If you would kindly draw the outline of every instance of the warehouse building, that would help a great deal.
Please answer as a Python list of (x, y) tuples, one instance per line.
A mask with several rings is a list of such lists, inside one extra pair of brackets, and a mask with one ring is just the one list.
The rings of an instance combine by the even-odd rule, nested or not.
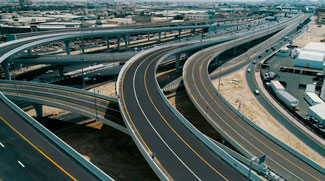
[(320, 98), (325, 101), (325, 82), (324, 80), (321, 92)]
[(306, 51), (304, 50), (300, 52), (296, 60), (294, 65), (296, 66), (310, 68), (322, 70), (323, 69), (324, 59), (325, 54), (323, 53), (312, 51)]
[(304, 97), (307, 102), (312, 106), (323, 103), (325, 102), (317, 96), (318, 95), (312, 92), (305, 92)]
[(319, 104), (309, 107), (308, 111), (308, 115), (313, 117), (318, 120), (318, 121), (324, 125), (325, 125), (325, 103), (320, 103), (322, 104)]
[(303, 49), (305, 51), (316, 52), (321, 53), (325, 53), (325, 45), (324, 43), (316, 42), (311, 42), (307, 44)]

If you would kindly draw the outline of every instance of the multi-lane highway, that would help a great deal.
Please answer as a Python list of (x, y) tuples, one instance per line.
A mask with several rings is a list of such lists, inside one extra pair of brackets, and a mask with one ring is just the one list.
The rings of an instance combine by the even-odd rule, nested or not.
[[(98, 178), (90, 172), (77, 161), (71, 157), (54, 144), (21, 117), (4, 102), (1, 99), (0, 104), (0, 109), (3, 114), (0, 115), (0, 140), (1, 144), (0, 151), (1, 179), (10, 180), (14, 178), (18, 179), (20, 178), (26, 180), (97, 180)], [(19, 153), (23, 150), (24, 154)]]
[[(208, 73), (208, 68), (212, 57), (223, 52), (228, 47), (237, 43), (240, 43), (241, 39), (240, 39), (230, 43), (227, 42), (218, 46), (216, 46), (208, 51), (202, 51), (195, 54), (189, 58), (184, 68), (183, 77), (185, 86), (189, 96), (200, 113), (208, 120), (211, 125), (228, 137), (228, 139), (231, 139), (240, 144), (240, 146), (256, 156), (267, 155), (267, 159), (266, 164), (271, 168), (279, 173), (287, 179), (298, 179), (296, 178), (307, 180), (324, 180), (325, 178), (324, 174), (317, 170), (274, 142), (272, 141), (249, 124), (224, 102), (213, 85)], [(294, 24), (291, 26), (296, 26), (299, 24)]]
[(166, 174), (166, 177), (177, 180), (235, 180), (244, 180), (243, 176), (233, 168), (218, 157), (210, 150), (179, 121), (179, 118), (169, 109), (168, 105), (164, 104), (162, 98), (159, 93), (157, 87), (155, 74), (156, 64), (161, 57), (166, 53), (174, 49), (176, 47), (169, 47), (150, 52), (140, 57), (135, 61), (128, 65), (125, 69), (119, 76), (120, 83), (119, 92), (119, 99), (121, 110), (128, 127), (132, 130), (132, 136), (136, 143), (141, 144), (139, 147), (145, 157), (149, 157), (144, 152), (150, 153), (153, 162)]

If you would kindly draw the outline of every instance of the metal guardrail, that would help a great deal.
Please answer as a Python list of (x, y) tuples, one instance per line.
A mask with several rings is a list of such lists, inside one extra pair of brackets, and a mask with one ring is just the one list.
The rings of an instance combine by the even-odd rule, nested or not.
[(4, 101), (10, 108), (16, 112), (16, 113), (27, 121), (34, 127), (49, 139), (55, 144), (63, 150), (69, 155), (76, 160), (82, 165), (86, 168), (92, 173), (100, 179), (103, 180), (114, 180), (93, 164), (87, 160), (81, 155), (71, 147), (60, 139), (60, 138), (55, 135), (42, 125), (27, 114), (16, 105), (7, 98), (0, 92), (0, 99)]

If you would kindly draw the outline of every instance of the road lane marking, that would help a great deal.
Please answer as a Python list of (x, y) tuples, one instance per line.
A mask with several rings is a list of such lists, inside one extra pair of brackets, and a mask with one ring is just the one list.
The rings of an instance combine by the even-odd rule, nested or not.
[[(310, 176), (317, 180), (320, 180), (314, 176), (294, 163), (279, 153), (274, 150), (269, 146), (263, 142), (255, 136), (244, 127), (237, 122), (228, 112), (226, 112), (224, 108), (218, 103), (217, 102), (207, 89), (206, 85), (204, 84), (203, 85), (204, 90), (207, 92), (207, 93), (211, 99), (219, 108), (223, 110), (224, 113), (228, 115), (228, 117), (232, 119), (234, 122), (235, 123), (240, 127), (246, 132), (262, 144), (266, 147), (268, 148), (275, 153), (287, 161), (300, 170), (304, 172)], [(202, 77), (202, 73), (199, 73), (201, 82), (204, 83), (203, 81)], [(203, 62), (201, 65), (200, 63), (199, 71), (201, 72), (202, 68)], [(210, 105), (208, 106), (212, 108), (210, 109), (213, 109)], [(282, 146), (281, 148), (283, 149)], [(295, 157), (294, 154), (293, 156)]]
[(25, 166), (26, 165), (22, 164), (22, 162), (18, 160), (18, 162), (21, 167), (25, 168)]
[(195, 154), (206, 164), (215, 172), (225, 180), (229, 180), (224, 176), (211, 165), (199, 154), (181, 137), (167, 121), (162, 115), (154, 103), (148, 91), (146, 81), (146, 77), (147, 71), (149, 67), (154, 61), (152, 61), (147, 65), (146, 69), (144, 73), (144, 80), (146, 92), (152, 104), (156, 110), (157, 112), (167, 125), (181, 141)]
[[(199, 180), (201, 180), (180, 158), (169, 146), (166, 142), (161, 136), (152, 124), (147, 117), (147, 116), (144, 112), (138, 100), (138, 99), (135, 88), (135, 78), (138, 70), (147, 59), (144, 59), (139, 65), (136, 69), (133, 78), (133, 90), (135, 97), (140, 109), (144, 116), (145, 116), (146, 120), (152, 128), (157, 135), (162, 141), (165, 145), (171, 152), (185, 167)], [(150, 57), (151, 59), (151, 56), (147, 57), (149, 58)]]
[[(130, 64), (126, 69), (122, 76), (121, 81), (121, 97), (123, 105), (123, 106), (125, 109), (125, 111), (135, 131), (135, 135), (136, 133), (140, 139), (144, 146), (149, 152), (150, 155), (154, 154), (153, 153), (144, 140), (138, 130), (134, 124), (132, 119), (127, 108), (126, 103), (125, 105), (124, 92), (123, 86), (124, 82), (124, 79), (127, 72), (131, 66)], [(160, 164), (159, 160), (156, 157), (153, 159), (157, 160), (158, 163), (160, 167), (169, 177), (169, 178), (173, 179), (172, 178), (165, 168)]]
[(17, 130), (2, 117), (0, 115), (0, 119), (16, 133), (22, 138), (36, 150), (40, 153), (47, 159), (51, 162), (62, 171), (67, 175), (73, 180), (75, 181), (78, 179), (76, 179), (60, 166), (48, 156), (41, 150), (37, 147), (30, 141), (25, 137)]

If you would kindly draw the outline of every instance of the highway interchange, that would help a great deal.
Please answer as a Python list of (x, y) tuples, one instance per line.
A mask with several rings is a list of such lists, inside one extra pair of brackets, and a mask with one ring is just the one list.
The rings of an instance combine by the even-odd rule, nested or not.
[[(114, 127), (130, 134), (141, 152), (160, 179), (189, 180), (245, 180), (248, 174), (248, 168), (237, 161), (231, 160), (236, 165), (231, 165), (227, 157), (222, 157), (206, 143), (207, 138), (196, 135), (201, 133), (190, 129), (185, 120), (171, 105), (167, 103), (158, 85), (156, 77), (156, 69), (163, 58), (176, 49), (194, 44), (180, 44), (157, 47), (141, 52), (129, 60), (123, 67), (118, 79), (118, 101), (122, 119), (115, 101), (85, 93), (83, 94), (67, 90), (24, 84), (0, 83), (0, 91), (14, 98), (25, 99), (30, 102), (54, 106), (72, 110), (105, 122)], [(252, 155), (259, 156), (266, 154), (267, 158), (266, 164), (286, 179), (325, 180), (324, 174), (295, 156), (271, 140), (248, 123), (228, 106), (216, 91), (208, 74), (208, 66), (213, 56), (224, 51), (235, 44), (241, 44), (248, 40), (260, 38), (258, 32), (231, 42), (220, 43), (207, 51), (201, 51), (190, 57), (185, 66), (183, 76), (186, 89), (195, 106), (213, 126), (218, 127), (218, 131), (228, 135), (231, 140), (238, 143)], [(79, 180), (91, 180), (97, 177), (77, 161), (49, 141), (46, 136), (39, 133), (20, 116), (2, 101), (3, 110), (9, 110), (0, 115), (3, 122), (0, 124), (6, 125), (16, 132), (22, 131), (24, 136), (20, 136), (26, 147), (31, 143), (45, 152), (51, 160), (48, 164), (43, 157), (37, 156), (37, 152), (30, 148), (26, 148), (32, 155), (43, 163), (49, 165), (44, 166), (61, 176), (64, 180), (68, 177)], [(36, 45), (35, 40), (42, 44), (44, 40), (55, 36), (49, 35), (43, 37), (12, 44), (1, 49), (1, 61), (10, 56), (8, 52), (13, 49), (28, 44)], [(51, 175), (33, 175), (33, 171), (25, 171), (26, 177), (37, 178), (47, 177), (52, 180)], [(300, 24), (294, 22), (285, 32), (289, 33)], [(65, 40), (71, 36), (66, 33), (54, 40)], [(18, 150), (18, 146), (15, 144), (6, 151)], [(262, 179), (252, 172), (251, 176), (253, 180)], [(58, 164), (53, 167), (54, 158), (58, 159)], [(299, 22), (305, 20), (308, 16), (301, 16)], [(10, 127), (13, 122), (5, 120), (17, 120), (14, 126)], [(129, 129), (125, 130), (122, 118)], [(15, 133), (6, 131), (9, 136)], [(148, 29), (149, 33), (154, 29)], [(15, 50), (10, 53), (19, 52)], [(27, 48), (18, 49), (20, 51)]]

